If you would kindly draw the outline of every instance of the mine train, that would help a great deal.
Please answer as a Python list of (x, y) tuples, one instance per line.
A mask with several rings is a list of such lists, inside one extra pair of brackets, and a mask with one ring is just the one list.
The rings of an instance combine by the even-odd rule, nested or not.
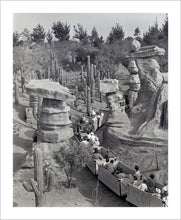
[[(122, 168), (122, 170), (125, 174), (129, 174), (130, 177), (132, 176), (132, 178), (126, 178), (119, 179), (115, 176), (108, 170), (104, 167), (106, 166), (99, 164), (99, 160), (91, 159), (86, 165), (91, 172), (105, 185), (110, 189), (122, 199), (126, 197), (127, 201), (134, 206), (143, 207), (163, 207), (166, 205), (165, 204), (162, 199), (161, 199), (157, 197), (151, 193), (146, 192), (139, 189), (132, 184), (135, 171), (128, 166), (122, 162), (117, 160), (116, 168), (118, 167)], [(99, 152), (103, 157), (104, 158), (107, 152), (107, 151), (104, 147), (100, 147)], [(162, 190), (163, 186), (162, 184), (156, 183), (156, 188)], [(83, 129), (81, 135), (83, 136), (87, 134)], [(76, 135), (75, 135), (78, 142), (80, 143), (80, 139), (78, 139)], [(104, 124), (99, 124), (98, 128)], [(86, 127), (84, 123), (84, 128)], [(92, 150), (94, 149), (92, 146)]]

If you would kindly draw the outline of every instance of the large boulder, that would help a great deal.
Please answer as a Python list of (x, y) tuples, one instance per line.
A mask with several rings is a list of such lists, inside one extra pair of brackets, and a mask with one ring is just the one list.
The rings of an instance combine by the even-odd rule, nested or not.
[(140, 50), (141, 46), (140, 42), (135, 39), (132, 41), (131, 47), (132, 51), (134, 51), (135, 52)]
[(114, 93), (119, 90), (119, 84), (118, 80), (114, 79), (106, 79), (104, 80), (100, 80), (99, 85), (99, 91), (106, 94), (107, 93)]
[(142, 83), (145, 87), (145, 85), (147, 86), (147, 90), (156, 91), (161, 87), (163, 80), (163, 76), (161, 72), (160, 71), (160, 67), (158, 63), (155, 59), (151, 58), (147, 58), (149, 59), (137, 59), (137, 65), (139, 69), (139, 73), (140, 79)]

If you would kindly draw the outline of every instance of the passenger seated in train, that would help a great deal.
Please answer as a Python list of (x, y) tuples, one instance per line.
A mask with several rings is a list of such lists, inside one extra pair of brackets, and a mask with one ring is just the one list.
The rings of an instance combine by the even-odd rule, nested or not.
[(89, 147), (90, 146), (87, 136), (83, 137), (83, 139), (80, 143), (80, 147)]
[(91, 132), (89, 138), (89, 142), (91, 147), (92, 146), (98, 138), (99, 137), (95, 136), (96, 135), (92, 132)]
[(167, 180), (164, 184), (164, 186), (161, 191), (161, 198), (163, 202), (163, 205), (166, 207), (168, 207), (168, 199), (167, 201), (168, 193), (168, 185)]
[(129, 178), (129, 175), (123, 172), (123, 169), (119, 167), (117, 167), (114, 173), (114, 177), (115, 175), (118, 179)]
[(87, 132), (87, 140), (89, 141), (91, 136), (90, 132)]
[(94, 148), (98, 148), (99, 151), (101, 148), (102, 148), (98, 138), (97, 136), (95, 139), (95, 141), (92, 146)]
[(168, 198), (167, 200), (168, 194), (168, 190), (166, 191), (162, 191), (161, 198), (163, 202), (164, 207), (168, 207)]
[(142, 176), (143, 175), (138, 176), (140, 175), (134, 175), (133, 178), (136, 177), (137, 178), (135, 183), (134, 184), (135, 187), (139, 187), (143, 181)]
[(103, 120), (104, 114), (101, 110), (100, 112), (96, 112), (97, 122), (97, 127), (101, 127)]
[(100, 159), (96, 160), (96, 170), (98, 171), (100, 165), (105, 167), (109, 162), (109, 159)]
[(96, 110), (94, 109), (92, 109), (90, 113), (90, 116), (95, 116), (96, 114)]
[(86, 117), (86, 116), (83, 115), (80, 120), (80, 124), (85, 123), (87, 122), (88, 124), (88, 121)]
[(155, 193), (151, 194), (161, 199), (161, 190), (159, 188), (155, 188)]
[(90, 120), (90, 121), (92, 128), (91, 128), (94, 133), (96, 131), (98, 126), (97, 125), (97, 116), (95, 115), (96, 116), (92, 116)]
[(137, 176), (138, 180), (139, 179), (140, 173), (139, 166), (137, 165), (135, 165), (135, 174), (133, 175)]
[(104, 167), (113, 174), (114, 174), (115, 170), (115, 165), (116, 167), (114, 159), (111, 159), (109, 163)]
[(147, 188), (148, 186), (147, 192), (151, 193), (155, 193), (156, 191), (155, 177), (154, 174), (150, 174), (150, 176), (147, 180)]
[(143, 182), (138, 186), (138, 190), (139, 189), (143, 191), (147, 191), (147, 187), (148, 188), (146, 183), (146, 179), (143, 179)]
[(93, 154), (93, 159), (98, 160), (103, 160), (103, 158), (101, 154), (99, 152), (97, 148), (95, 148)]
[(164, 185), (162, 189), (162, 193), (163, 195), (166, 194), (168, 195), (168, 182), (166, 181), (165, 180)]
[(137, 187), (137, 181), (138, 183), (137, 176), (133, 176), (133, 184), (132, 182), (133, 186)]

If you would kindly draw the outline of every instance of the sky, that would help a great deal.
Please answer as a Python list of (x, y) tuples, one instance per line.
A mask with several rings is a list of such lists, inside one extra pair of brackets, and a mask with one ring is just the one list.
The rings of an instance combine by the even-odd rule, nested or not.
[(118, 22), (122, 27), (125, 33), (125, 37), (133, 36), (135, 28), (138, 26), (141, 32), (141, 35), (147, 31), (149, 27), (155, 23), (156, 19), (160, 28), (164, 22), (166, 14), (160, 13), (106, 13), (84, 13), (86, 14), (80, 13), (63, 13), (59, 14), (55, 13), (17, 13), (13, 15), (13, 31), (22, 32), (24, 28), (26, 28), (31, 31), (39, 24), (43, 26), (46, 32), (51, 29), (53, 22), (61, 21), (61, 22), (69, 24), (71, 27), (70, 35), (71, 39), (74, 34), (74, 30), (73, 26), (78, 24), (79, 22), (87, 31), (89, 35), (94, 25), (99, 34), (103, 36), (104, 39), (106, 39), (110, 32), (112, 27), (114, 27)]

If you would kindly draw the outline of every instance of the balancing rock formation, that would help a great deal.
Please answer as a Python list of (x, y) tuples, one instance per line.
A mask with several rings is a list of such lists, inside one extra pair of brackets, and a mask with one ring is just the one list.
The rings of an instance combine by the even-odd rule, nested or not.
[(125, 132), (129, 130), (130, 128), (130, 122), (128, 117), (125, 111), (125, 99), (122, 91), (119, 91), (119, 83), (117, 79), (107, 79), (103, 80), (100, 80), (99, 85), (99, 91), (107, 96), (105, 96), (107, 104), (107, 105), (110, 111), (107, 119), (107, 123), (106, 123), (109, 130), (113, 127), (114, 128), (118, 128), (125, 131)]
[(58, 143), (70, 139), (73, 135), (72, 123), (70, 119), (70, 113), (69, 115), (70, 107), (65, 103), (67, 102), (69, 103), (74, 101), (75, 97), (69, 92), (68, 88), (61, 86), (59, 83), (48, 80), (31, 80), (26, 86), (27, 93), (33, 96), (37, 96), (43, 99), (42, 104), (40, 111), (38, 121), (39, 119), (39, 128), (37, 133), (37, 137), (38, 141), (46, 142), (51, 143)]
[[(164, 55), (165, 50), (154, 45), (152, 46), (141, 47), (138, 51), (131, 52), (127, 57), (130, 61), (128, 67), (128, 68), (131, 73), (131, 76), (135, 77), (133, 69), (135, 68), (130, 68), (130, 64), (134, 63), (137, 74), (137, 80), (135, 79), (135, 85), (137, 93), (136, 97), (134, 96), (130, 97), (130, 119), (132, 123), (134, 128), (129, 133), (139, 136), (151, 138), (158, 138), (163, 140), (163, 142), (167, 141), (167, 130), (168, 120), (167, 116), (168, 90), (168, 81), (163, 79), (166, 74), (160, 73), (160, 67), (155, 57), (156, 56)], [(133, 90), (131, 82), (130, 83), (130, 90)]]
[[(114, 88), (111, 93), (110, 89), (115, 87), (105, 83), (103, 92), (106, 93), (107, 102), (111, 113), (108, 118), (106, 126), (103, 132), (103, 146), (107, 147), (124, 162), (133, 169), (135, 164), (138, 164), (141, 170), (146, 172), (156, 170), (155, 174), (161, 184), (167, 178), (168, 156), (168, 84), (167, 73), (160, 73), (160, 67), (155, 57), (158, 56), (164, 55), (165, 50), (154, 45), (152, 46), (141, 47), (139, 43), (135, 39), (132, 43), (132, 50), (126, 57), (129, 62), (128, 69), (130, 74), (129, 77), (129, 90), (124, 92), (121, 88), (115, 90)], [(128, 114), (124, 112), (124, 97), (128, 95), (128, 102), (129, 110)], [(104, 80), (100, 83), (104, 84)]]

